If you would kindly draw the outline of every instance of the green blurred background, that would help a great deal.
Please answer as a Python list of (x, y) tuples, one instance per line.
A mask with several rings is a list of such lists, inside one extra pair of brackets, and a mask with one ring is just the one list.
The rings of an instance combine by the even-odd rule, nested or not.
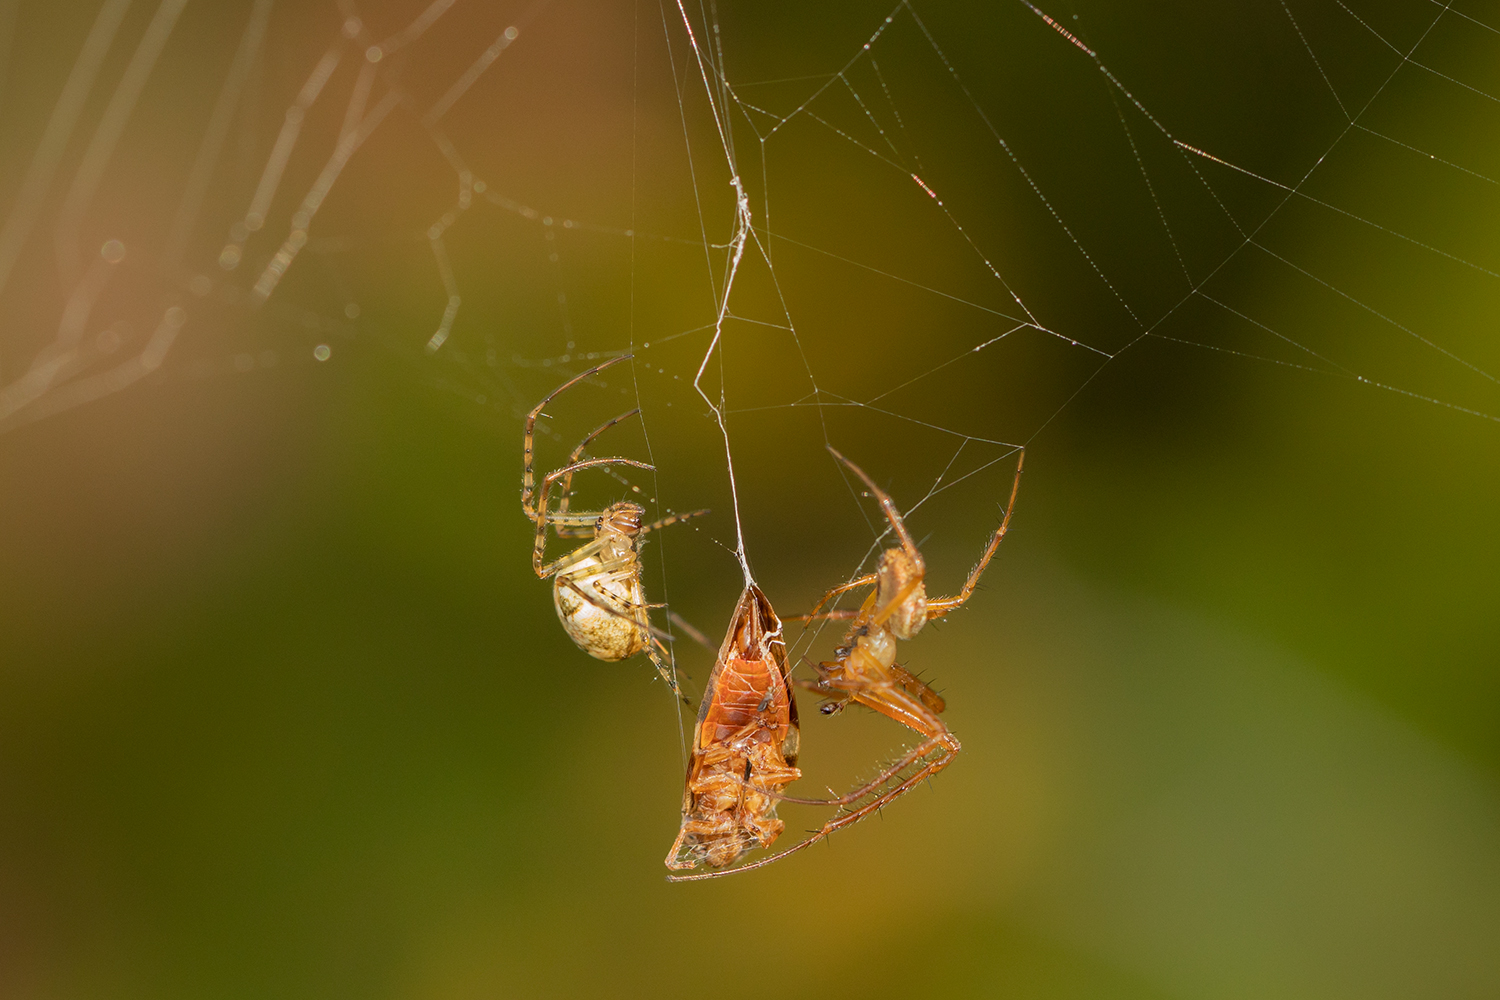
[[(253, 4), (195, 2), (184, 6), (77, 225), (76, 246), (126, 245), (85, 331), (99, 371), (138, 350), (167, 305), (189, 317), (163, 366), (134, 386), (69, 409), (23, 409), (0, 423), (0, 994), (6, 997), (973, 996), (1059, 997), (1491, 997), (1500, 993), (1500, 634), (1497, 283), (1500, 206), (1500, 9), (1413, 3), (1077, 4), (1047, 10), (1091, 47), (1157, 124), (1024, 5), (935, 4), (903, 9), (859, 60), (890, 9), (878, 4), (719, 3), (716, 36), (737, 107), (732, 133), (759, 240), (747, 253), (708, 388), (725, 395), (749, 559), (770, 600), (790, 615), (857, 571), (877, 523), (822, 449), (831, 441), (888, 487), (911, 516), (937, 593), (956, 587), (996, 520), (1011, 478), (1005, 441), (1030, 448), (1013, 530), (970, 607), (902, 650), (943, 691), (965, 752), (948, 771), (872, 820), (778, 866), (705, 884), (667, 885), (661, 861), (680, 819), (682, 721), (647, 663), (600, 664), (568, 643), (529, 564), (531, 527), (517, 510), (522, 415), (588, 357), (633, 348), (637, 359), (554, 404), (538, 445), (547, 469), (599, 420), (640, 404), (606, 449), (656, 462), (638, 484), (660, 509), (715, 508), (647, 549), (650, 591), (717, 639), (740, 588), (722, 440), (693, 389), (734, 223), (730, 172), (675, 5), (456, 3), (416, 41), (380, 61), (371, 103), (397, 85), (404, 100), (354, 156), (311, 226), (309, 243), (263, 307), (246, 296), (333, 149), (367, 45), (396, 34), (425, 8), (407, 0), (358, 5), (362, 30), (311, 110), (266, 224), (232, 272), (217, 265), (298, 91), (354, 6), (274, 4), (180, 259), (163, 249)], [(53, 334), (73, 287), (60, 220), (75, 175), (159, 6), (140, 0), (125, 11), (0, 300), (0, 387), (22, 376)], [(0, 1), (0, 206), (8, 218), (99, 4)], [(905, 744), (888, 720), (852, 712), (826, 720), (804, 703), (804, 794), (846, 786)], [(441, 141), (488, 187), (442, 236), (462, 303), (446, 344), (425, 351), (448, 297), (427, 231), (458, 203), (460, 178)], [(509, 24), (520, 34), (430, 132), (420, 117)], [(679, 641), (678, 664), (696, 697), (712, 655)], [(579, 483), (579, 504), (608, 504), (627, 488), (604, 477)], [(783, 806), (791, 836), (822, 821), (819, 809)], [(1057, 336), (1020, 329), (1012, 289)], [(1262, 178), (1177, 152), (1167, 134)], [(832, 629), (794, 649), (826, 658)]]

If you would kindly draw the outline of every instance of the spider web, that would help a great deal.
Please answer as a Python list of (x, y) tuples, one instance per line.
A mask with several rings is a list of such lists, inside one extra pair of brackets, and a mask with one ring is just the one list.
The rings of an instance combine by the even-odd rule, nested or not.
[[(1086, 12), (1025, 2), (959, 13), (907, 2), (805, 12), (668, 2), (598, 21), (567, 5), (336, 3), (298, 8), (257, 0), (211, 12), (182, 0), (106, 0), (70, 29), (66, 77), (50, 82), (45, 121), (7, 162), (0, 242), (0, 432), (151, 382), (231, 378), (383, 351), (518, 439), (520, 416), (556, 383), (607, 358), (633, 354), (629, 380), (604, 380), (608, 413), (639, 405), (645, 457), (661, 470), (644, 492), (666, 510), (712, 505), (722, 515), (705, 532), (733, 554), (744, 579), (786, 572), (802, 542), (863, 515), (864, 560), (815, 573), (820, 588), (854, 577), (880, 547), (884, 524), (823, 448), (832, 443), (864, 466), (927, 531), (977, 499), (1001, 500), (1018, 449), (1045, 446), (1049, 428), (1122, 360), (1195, 354), (1404, 398), (1475, 421), (1500, 422), (1495, 341), (1486, 330), (1500, 273), (1489, 233), (1500, 172), (1489, 144), (1500, 107), (1500, 17), (1448, 4), (1297, 0), (1255, 12), (1261, 59), (1234, 60), (1232, 26), (1194, 22), (1190, 13)], [(40, 29), (14, 1), (0, 6), (0, 51)], [(1248, 124), (1215, 105), (1224, 82), (1261, 91)], [(592, 424), (558, 408), (541, 432), (566, 449)], [(797, 491), (845, 493), (846, 508), (812, 516)], [(568, 129), (612, 135), (612, 160)], [(681, 556), (715, 566), (724, 553), (703, 544)], [(1272, 141), (1283, 117), (1296, 118), (1298, 142)], [(673, 567), (680, 546), (664, 538), (657, 552)], [(173, 178), (167, 192), (146, 182), (153, 169)], [(16, 98), (15, 58), (0, 102)]]

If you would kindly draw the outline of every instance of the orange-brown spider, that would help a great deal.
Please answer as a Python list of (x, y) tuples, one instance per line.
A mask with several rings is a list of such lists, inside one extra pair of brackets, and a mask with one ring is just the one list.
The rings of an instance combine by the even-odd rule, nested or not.
[[(925, 563), (892, 500), (865, 472), (830, 446), (829, 450), (864, 482), (880, 504), (900, 544), (883, 552), (874, 572), (829, 590), (802, 620), (853, 618), (834, 660), (817, 664), (818, 680), (799, 684), (826, 697), (820, 713), (833, 715), (852, 701), (868, 707), (899, 722), (923, 736), (923, 741), (870, 781), (844, 795), (821, 800), (795, 798), (763, 785), (756, 789), (777, 800), (797, 803), (857, 806), (834, 816), (802, 842), (777, 854), (728, 871), (708, 872), (678, 879), (701, 879), (761, 867), (804, 849), (869, 816), (952, 763), (962, 746), (939, 716), (946, 704), (929, 686), (895, 662), (897, 641), (912, 639), (929, 620), (946, 615), (962, 606), (969, 598), (1008, 529), (1020, 481), (1025, 450), (1021, 450), (1010, 496), (1001, 522), (957, 596), (929, 600), (925, 590)], [(858, 612), (819, 612), (829, 601), (843, 592), (874, 585)], [(914, 765), (917, 769), (893, 785), (888, 784)], [(757, 784), (755, 775), (747, 772), (741, 777), (746, 784)]]
[[(722, 870), (749, 849), (771, 846), (786, 824), (775, 816), (779, 790), (801, 776), (796, 767), (800, 733), (781, 623), (760, 589), (752, 583), (743, 591), (710, 675), (695, 726), (692, 753), (687, 773), (680, 831), (666, 858), (665, 865), (676, 872), (704, 865)], [(704, 876), (668, 876), (674, 881)]]
[[(569, 511), (568, 506), (573, 474), (584, 469), (623, 465), (653, 472), (650, 464), (623, 457), (582, 459), (585, 448), (605, 431), (640, 412), (637, 408), (614, 418), (592, 431), (573, 451), (566, 465), (545, 475), (532, 503), (535, 480), (533, 464), (535, 424), (544, 407), (562, 391), (630, 356), (617, 357), (577, 376), (555, 389), (530, 412), (525, 423), (522, 511), (537, 526), (532, 564), (539, 579), (553, 578), (554, 607), (565, 630), (579, 648), (600, 660), (617, 661), (645, 652), (676, 697), (685, 702), (660, 632), (650, 622), (649, 611), (664, 606), (646, 603), (639, 552), (645, 534), (708, 511), (674, 514), (650, 524), (643, 524), (644, 507), (626, 500), (611, 505), (601, 512)], [(549, 525), (559, 537), (591, 537), (590, 541), (551, 563), (543, 562)], [(561, 496), (557, 511), (549, 510), (548, 493), (556, 483)]]

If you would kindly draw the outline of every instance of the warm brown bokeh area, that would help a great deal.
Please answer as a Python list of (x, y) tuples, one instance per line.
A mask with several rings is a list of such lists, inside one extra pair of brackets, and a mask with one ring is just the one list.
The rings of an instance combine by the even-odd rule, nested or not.
[[(874, 819), (775, 867), (705, 884), (667, 885), (661, 859), (679, 826), (683, 721), (647, 662), (599, 663), (571, 646), (530, 568), (532, 528), (518, 510), (523, 414), (565, 377), (632, 346), (636, 358), (553, 404), (537, 447), (545, 470), (604, 418), (641, 406), (598, 450), (653, 460), (659, 472), (634, 479), (656, 509), (714, 508), (648, 546), (648, 591), (710, 634), (722, 629), (741, 587), (723, 439), (692, 382), (709, 344), (735, 232), (735, 187), (700, 69), (676, 4), (220, 0), (0, 0), (0, 997), (616, 997), (1479, 998), (1500, 994), (1500, 389), (1500, 32), (1500, 8), (1354, 0), (1260, 5), (1074, 3), (1047, 9), (1078, 47), (1021, 3), (731, 3), (686, 5), (728, 123), (753, 227), (704, 388), (727, 409), (747, 552), (759, 583), (785, 617), (858, 571), (878, 518), (824, 450), (832, 442), (908, 507), (937, 594), (956, 588), (998, 519), (1020, 442), (1029, 448), (1014, 527), (970, 607), (903, 646), (902, 661), (941, 688), (964, 751), (951, 768)], [(803, 697), (803, 796), (848, 787), (906, 744), (908, 733), (868, 712), (825, 718)], [(606, 476), (579, 479), (577, 503), (596, 507), (635, 493)], [(712, 654), (677, 641), (685, 687), (699, 695)], [(837, 630), (797, 637), (793, 657), (831, 657)], [(785, 804), (788, 845), (827, 811)]]

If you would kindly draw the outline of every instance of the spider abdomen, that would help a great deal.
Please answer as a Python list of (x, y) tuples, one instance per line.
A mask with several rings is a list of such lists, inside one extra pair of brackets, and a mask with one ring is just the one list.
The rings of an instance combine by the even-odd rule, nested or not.
[(602, 570), (598, 559), (591, 559), (567, 574), (555, 576), (553, 590), (555, 610), (565, 630), (578, 647), (595, 658), (606, 661), (623, 660), (642, 652), (648, 644), (648, 633), (643, 620), (647, 614), (644, 590), (638, 573), (631, 570)]

